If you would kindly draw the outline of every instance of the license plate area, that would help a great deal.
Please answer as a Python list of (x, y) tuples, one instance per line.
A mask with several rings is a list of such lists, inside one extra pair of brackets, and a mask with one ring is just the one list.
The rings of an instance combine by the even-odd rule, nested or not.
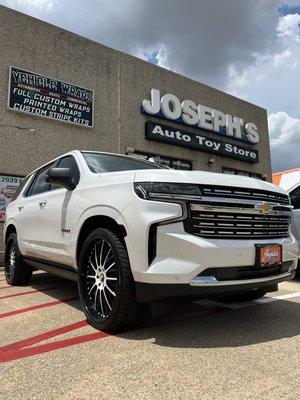
[(279, 244), (257, 244), (256, 247), (256, 266), (259, 267), (268, 267), (277, 266), (282, 264), (282, 246)]

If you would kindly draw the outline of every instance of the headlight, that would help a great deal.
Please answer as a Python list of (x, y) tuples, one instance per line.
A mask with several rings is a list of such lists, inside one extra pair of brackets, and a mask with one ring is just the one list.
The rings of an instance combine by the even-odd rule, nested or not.
[(134, 188), (135, 192), (140, 198), (145, 199), (166, 199), (173, 200), (180, 199), (185, 200), (198, 198), (202, 195), (200, 189), (196, 184), (177, 183), (151, 182), (138, 182), (134, 184)]

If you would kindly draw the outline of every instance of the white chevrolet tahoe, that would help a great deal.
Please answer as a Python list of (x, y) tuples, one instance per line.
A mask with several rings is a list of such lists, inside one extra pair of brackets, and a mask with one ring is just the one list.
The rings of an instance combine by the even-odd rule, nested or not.
[(291, 206), (289, 198), (285, 191), (269, 183), (246, 177), (195, 171), (177, 171), (166, 169), (152, 163), (114, 154), (84, 151), (73, 151), (59, 157), (29, 174), (23, 181), (13, 200), (7, 207), (4, 227), (5, 251), (5, 273), (8, 284), (20, 285), (29, 283), (33, 269), (41, 269), (77, 281), (82, 307), (89, 322), (98, 329), (114, 330), (123, 328), (133, 322), (139, 314), (143, 304), (158, 301), (193, 299), (215, 296), (236, 295), (239, 300), (255, 299), (271, 291), (276, 291), (279, 283), (294, 277), (297, 259), (297, 245), (290, 231)]

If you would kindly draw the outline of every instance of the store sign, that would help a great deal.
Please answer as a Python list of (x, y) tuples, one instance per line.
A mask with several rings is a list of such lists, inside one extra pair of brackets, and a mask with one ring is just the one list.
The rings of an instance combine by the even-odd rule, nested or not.
[(217, 134), (254, 144), (259, 143), (259, 137), (258, 128), (254, 122), (246, 122), (242, 119), (238, 117), (223, 113), (222, 111), (205, 106), (206, 105), (197, 104), (193, 101), (189, 100), (180, 101), (174, 94), (167, 94), (161, 96), (159, 89), (151, 89), (151, 100), (145, 99), (142, 104), (141, 112), (160, 118), (175, 121), (182, 124), (199, 128), (213, 132)]
[(8, 102), (8, 108), (15, 111), (26, 113), (31, 115), (40, 116), (85, 127), (93, 127), (93, 91), (61, 81), (21, 69), (14, 67), (10, 67)]
[(146, 124), (146, 137), (147, 139), (183, 147), (220, 155), (226, 157), (237, 159), (253, 163), (258, 163), (258, 152), (252, 149), (214, 139), (200, 133), (196, 134), (176, 129), (172, 127), (160, 124), (153, 123), (148, 121)]
[(14, 194), (18, 188), (23, 178), (17, 177), (16, 176), (0, 175), (0, 222), (4, 222), (5, 218), (5, 211), (7, 206), (11, 200)]

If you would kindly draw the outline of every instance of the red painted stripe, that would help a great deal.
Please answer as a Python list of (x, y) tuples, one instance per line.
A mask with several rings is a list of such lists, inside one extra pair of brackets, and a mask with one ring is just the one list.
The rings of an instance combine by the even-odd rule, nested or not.
[[(49, 332), (18, 342), (0, 348), (0, 362), (7, 362), (56, 350), (95, 340), (102, 339), (112, 335), (102, 331), (57, 341), (28, 348), (24, 348), (23, 344), (27, 346), (31, 344), (31, 345), (43, 340), (77, 329), (86, 325), (86, 321), (79, 321), (79, 322)], [(149, 323), (138, 326), (131, 330), (136, 330), (148, 328), (154, 326), (170, 323), (198, 318), (200, 316), (205, 316), (227, 310), (225, 308), (211, 307), (193, 313), (177, 316), (157, 319), (149, 322)]]
[(111, 335), (107, 333), (99, 331), (94, 333), (79, 336), (50, 343), (32, 347), (27, 348), (19, 350), (13, 351), (4, 352), (0, 354), (0, 363), (2, 363), (40, 354), (72, 346), (86, 342), (90, 341), (104, 338)]
[[(64, 288), (66, 287), (58, 286), (54, 286), (56, 287), (52, 287), (39, 290), (33, 290), (25, 292), (18, 293), (2, 296), (0, 296), (0, 300), (3, 299), (16, 297), (30, 294), (39, 293), (43, 293), (47, 291), (52, 290)], [(67, 287), (72, 287), (70, 286), (69, 286)]]
[(44, 308), (57, 305), (63, 303), (65, 303), (78, 299), (78, 297), (72, 297), (66, 299), (54, 301), (52, 302), (44, 303), (32, 306), (25, 308), (19, 309), (4, 313), (0, 314), (0, 319), (15, 315), (20, 314), (27, 312), (33, 311), (35, 310)]
[[(54, 282), (62, 280), (62, 278), (55, 278), (53, 279), (48, 279), (40, 281), (35, 281), (34, 279), (31, 283), (31, 286), (38, 285), (43, 285), (45, 284)], [(0, 287), (0, 290), (14, 288), (21, 287), (25, 287), (25, 286), (7, 285), (5, 286)]]
[(45, 340), (47, 340), (56, 336), (64, 334), (75, 330), (83, 327), (87, 326), (87, 324), (86, 320), (82, 320), (62, 327), (57, 328), (53, 330), (49, 331), (43, 333), (23, 340), (16, 342), (10, 344), (5, 346), (0, 347), (0, 353), (5, 351), (12, 350), (20, 349), (26, 347), (31, 346)]

